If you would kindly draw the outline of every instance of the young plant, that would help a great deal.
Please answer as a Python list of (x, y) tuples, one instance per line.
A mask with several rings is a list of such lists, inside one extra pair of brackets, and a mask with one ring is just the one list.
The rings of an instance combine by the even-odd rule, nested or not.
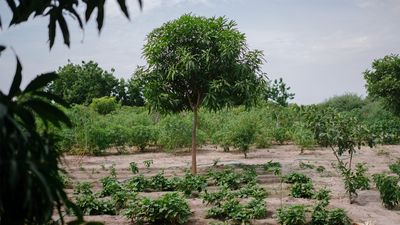
[(292, 172), (285, 176), (284, 177), (284, 182), (287, 183), (291, 184), (298, 183), (307, 183), (311, 182), (311, 178), (306, 175), (302, 173)]
[(389, 165), (389, 169), (394, 173), (398, 175), (400, 178), (400, 159), (399, 159), (394, 163)]
[(186, 171), (184, 178), (180, 179), (179, 178), (175, 184), (176, 188), (176, 190), (183, 192), (186, 196), (191, 196), (193, 192), (198, 191), (196, 192), (200, 193), (205, 190), (207, 186), (207, 182), (205, 178), (203, 176), (197, 175), (193, 175), (190, 171)]
[(131, 171), (133, 174), (137, 174), (139, 171), (138, 166), (136, 162), (131, 162), (129, 165), (129, 167)]
[(328, 215), (327, 224), (330, 225), (351, 225), (351, 221), (347, 214), (345, 210), (340, 208), (336, 208), (329, 211)]
[(383, 174), (373, 174), (373, 179), (380, 194), (380, 197), (384, 206), (389, 209), (392, 209), (396, 207), (400, 204), (400, 188), (399, 184), (400, 180), (399, 177), (395, 176), (390, 176)]
[(288, 206), (281, 208), (280, 207), (277, 211), (277, 219), (279, 224), (284, 225), (305, 225), (306, 223), (306, 209), (304, 205), (290, 205), (292, 206)]
[(161, 224), (170, 225), (183, 224), (187, 223), (189, 217), (191, 213), (189, 206), (187, 202), (184, 197), (175, 192), (171, 193), (168, 193), (164, 195), (157, 199), (153, 200), (146, 197), (136, 201), (132, 201), (128, 203), (128, 207), (123, 213), (127, 218), (131, 219), (132, 222), (136, 224), (154, 224), (152, 225)]
[[(358, 117), (350, 113), (339, 113), (332, 109), (329, 108), (321, 112), (317, 111), (315, 116), (311, 112), (310, 126), (314, 129), (316, 138), (320, 144), (326, 147), (330, 147), (337, 161), (339, 170), (345, 183), (345, 188), (348, 195), (350, 204), (353, 203), (354, 199), (357, 195), (357, 190), (364, 188), (367, 186), (363, 177), (365, 173), (362, 168), (357, 168), (359, 173), (353, 171), (352, 165), (354, 153), (364, 145), (373, 146), (374, 144), (373, 140), (365, 126), (359, 121)], [(347, 163), (341, 156), (347, 152), (349, 155)]]
[(149, 167), (153, 164), (153, 160), (147, 160), (143, 161), (143, 163), (146, 168), (151, 168)]
[(311, 182), (308, 182), (304, 183), (294, 183), (294, 184), (291, 189), (291, 196), (295, 197), (296, 198), (312, 198), (314, 195), (314, 188), (312, 183)]

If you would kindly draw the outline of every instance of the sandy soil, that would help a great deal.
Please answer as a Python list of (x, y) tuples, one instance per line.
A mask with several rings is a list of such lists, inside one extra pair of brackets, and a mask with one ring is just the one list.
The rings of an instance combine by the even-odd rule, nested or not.
[[(212, 146), (203, 147), (199, 150), (197, 161), (200, 174), (213, 164), (214, 160), (219, 160), (219, 165), (240, 163), (247, 164), (264, 164), (270, 160), (279, 161), (283, 167), (283, 175), (294, 170), (308, 174), (312, 178), (316, 190), (327, 186), (332, 192), (331, 207), (340, 207), (345, 209), (354, 222), (362, 223), (368, 221), (376, 225), (400, 225), (400, 211), (387, 210), (382, 206), (378, 192), (373, 186), (371, 190), (360, 192), (356, 202), (350, 205), (340, 176), (330, 164), (336, 160), (330, 150), (320, 148), (300, 154), (300, 150), (296, 146), (288, 145), (274, 146), (268, 149), (259, 149), (250, 151), (246, 160), (241, 153), (233, 152), (224, 152)], [(122, 155), (112, 155), (93, 157), (65, 156), (63, 162), (64, 166), (74, 181), (92, 181), (96, 189), (100, 188), (99, 179), (109, 174), (108, 168), (115, 164), (119, 180), (125, 180), (133, 175), (128, 169), (130, 162), (137, 162), (140, 171), (147, 175), (156, 174), (159, 170), (164, 170), (166, 175), (182, 174), (183, 170), (190, 167), (191, 158), (190, 153), (183, 153), (175, 154), (160, 152), (151, 152), (147, 153), (137, 153)], [(400, 146), (379, 146), (372, 149), (364, 148), (358, 151), (354, 159), (355, 163), (362, 162), (367, 164), (369, 169), (368, 173), (371, 174), (389, 171), (388, 165), (400, 157)], [(261, 174), (258, 179), (260, 184), (268, 189), (269, 195), (267, 199), (268, 218), (254, 221), (254, 224), (277, 224), (275, 217), (276, 209), (281, 206), (280, 191), (280, 184), (276, 178), (267, 174)], [(193, 215), (188, 223), (197, 225), (208, 224), (214, 220), (204, 218), (207, 208), (199, 198), (188, 199)], [(107, 224), (130, 224), (129, 220), (121, 216), (90, 216), (85, 219), (92, 221), (101, 221)], [(313, 205), (313, 200), (298, 199), (288, 196), (289, 185), (284, 185), (284, 195), (282, 201), (284, 205), (288, 204), (299, 203)], [(317, 166), (324, 166), (327, 170), (321, 174), (314, 169), (302, 169), (298, 166), (300, 162), (308, 163)], [(143, 160), (153, 160), (153, 165), (149, 168), (144, 168)], [(163, 194), (153, 192), (147, 195), (156, 196)], [(72, 194), (72, 189), (67, 189), (68, 193)]]

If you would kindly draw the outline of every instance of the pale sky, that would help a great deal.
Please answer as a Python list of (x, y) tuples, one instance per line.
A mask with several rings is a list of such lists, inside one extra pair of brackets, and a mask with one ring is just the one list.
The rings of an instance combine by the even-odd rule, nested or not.
[[(282, 77), (296, 95), (294, 101), (301, 104), (319, 103), (330, 97), (350, 92), (366, 96), (362, 72), (369, 68), (373, 60), (392, 53), (396, 54), (400, 53), (400, 0), (190, 0), (143, 0), (144, 7), (141, 13), (136, 0), (127, 0), (131, 13), (131, 21), (124, 18), (114, 0), (108, 0), (104, 28), (99, 36), (94, 18), (87, 24), (85, 31), (80, 31), (75, 20), (69, 20), (71, 35), (71, 47), (64, 46), (58, 30), (55, 46), (49, 52), (47, 30), (47, 19), (40, 18), (32, 20), (22, 25), (6, 28), (11, 16), (5, 2), (0, 1), (0, 13), (4, 28), (0, 32), (0, 44), (13, 47), (23, 64), (23, 83), (25, 84), (38, 74), (55, 70), (60, 66), (67, 64), (69, 58), (73, 63), (92, 60), (98, 62), (101, 67), (107, 70), (115, 68), (114, 76), (129, 78), (137, 65), (144, 65), (145, 61), (141, 56), (142, 47), (145, 42), (146, 34), (170, 20), (175, 19), (186, 13), (202, 16), (224, 16), (237, 22), (239, 31), (246, 33), (249, 46), (263, 51), (268, 62), (262, 67), (271, 79)], [(13, 52), (8, 50), (0, 57), (0, 89), (4, 91), (8, 90), (15, 70), (16, 63)]]

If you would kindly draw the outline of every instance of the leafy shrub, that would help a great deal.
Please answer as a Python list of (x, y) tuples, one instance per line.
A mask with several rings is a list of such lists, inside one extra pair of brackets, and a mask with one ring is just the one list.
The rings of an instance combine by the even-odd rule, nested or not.
[(325, 206), (321, 204), (317, 204), (313, 209), (313, 211), (311, 217), (312, 225), (327, 225), (328, 223), (328, 219), (329, 213)]
[(115, 193), (122, 190), (122, 188), (120, 184), (116, 179), (116, 178), (112, 176), (108, 176), (103, 178), (99, 181), (102, 183), (102, 189), (100, 195), (101, 197), (110, 196), (114, 193)]
[(306, 175), (302, 173), (292, 172), (284, 177), (284, 182), (287, 183), (291, 184), (298, 183), (307, 183), (311, 182), (311, 178)]
[(239, 188), (241, 183), (240, 176), (241, 175), (237, 173), (232, 169), (226, 169), (222, 171), (215, 171), (213, 170), (209, 171), (208, 176), (212, 178), (215, 182), (216, 184), (220, 186), (224, 186), (230, 189), (235, 190)]
[(129, 179), (127, 181), (124, 185), (125, 188), (132, 191), (141, 192), (148, 188), (149, 186), (149, 181), (145, 178), (143, 174), (140, 174), (140, 175), (132, 177)]
[(291, 196), (295, 197), (296, 198), (312, 198), (314, 195), (314, 188), (312, 183), (311, 182), (308, 182), (304, 183), (294, 183), (294, 184), (291, 188)]
[(133, 174), (137, 174), (139, 171), (138, 166), (136, 162), (131, 162), (129, 165), (129, 167), (131, 171)]
[(164, 173), (163, 171), (151, 177), (150, 178), (148, 182), (148, 187), (156, 191), (170, 191), (174, 190), (174, 185), (170, 180), (165, 177), (164, 178)]
[(207, 217), (212, 218), (230, 220), (232, 224), (249, 224), (251, 219), (257, 219), (264, 218), (266, 214), (266, 204), (264, 200), (259, 199), (255, 199), (251, 201), (246, 205), (242, 205), (236, 198), (230, 198), (220, 204), (215, 205), (207, 211)]
[(143, 163), (146, 168), (151, 168), (149, 167), (153, 164), (153, 160), (147, 160), (143, 161)]
[(119, 105), (116, 100), (115, 97), (110, 97), (106, 96), (104, 97), (98, 98), (94, 98), (91, 103), (90, 106), (92, 109), (100, 114), (105, 115), (110, 113), (116, 110), (119, 106)]
[(279, 142), (277, 143), (282, 144), (286, 141), (290, 139), (290, 136), (287, 128), (285, 127), (277, 127), (273, 129), (273, 136), (276, 142)]
[(262, 187), (256, 184), (250, 183), (241, 188), (236, 194), (237, 196), (241, 198), (245, 198), (252, 197), (256, 199), (262, 199), (266, 198), (268, 194), (266, 190)]
[(306, 210), (304, 205), (290, 205), (292, 206), (288, 206), (281, 208), (280, 207), (277, 211), (277, 219), (279, 224), (284, 225), (304, 225), (306, 224), (306, 220), (305, 216)]
[(155, 141), (154, 129), (152, 127), (148, 126), (141, 125), (137, 125), (133, 127), (132, 127), (130, 132), (130, 136), (129, 143), (132, 145), (137, 147), (140, 151), (144, 151), (144, 150), (150, 143)]
[(232, 145), (244, 154), (245, 158), (247, 158), (247, 153), (249, 150), (251, 144), (254, 143), (255, 137), (256, 137), (257, 127), (254, 121), (249, 118), (245, 117), (239, 117), (238, 120), (231, 121), (234, 123), (230, 128), (231, 129), (230, 136), (229, 138)]
[(273, 162), (272, 160), (263, 165), (263, 169), (268, 172), (272, 172), (276, 175), (281, 173), (281, 169), (282, 165), (278, 162)]
[(301, 148), (301, 152), (303, 153), (304, 149), (311, 149), (315, 146), (316, 142), (314, 138), (314, 133), (309, 129), (305, 127), (305, 125), (298, 123), (295, 125), (295, 129), (291, 132), (291, 138), (294, 142), (295, 144)]
[(171, 193), (167, 193), (159, 198), (154, 200), (147, 198), (143, 198), (138, 201), (133, 201), (128, 204), (128, 208), (122, 213), (133, 222), (137, 224), (166, 224), (164, 225), (184, 224), (187, 222), (190, 215), (191, 214), (189, 206), (184, 197), (175, 192)]
[(186, 171), (185, 175), (182, 179), (178, 179), (175, 183), (176, 190), (179, 191), (183, 192), (186, 196), (188, 196), (192, 195), (192, 192), (196, 191), (200, 193), (201, 192), (205, 190), (207, 186), (207, 182), (205, 178), (203, 176), (197, 175), (193, 175), (190, 171)]
[[(369, 183), (369, 179), (366, 174), (367, 170), (365, 164), (358, 163), (356, 166), (355, 172), (343, 166), (339, 165), (339, 169), (342, 175), (344, 181), (346, 192), (349, 193), (349, 196), (357, 196), (357, 191), (360, 190), (367, 190), (370, 188)], [(349, 201), (352, 202), (352, 200)]]
[(91, 190), (91, 184), (86, 182), (82, 182), (84, 183), (78, 183), (75, 190), (74, 189), (74, 194), (76, 202), (76, 204), (82, 211), (85, 215), (102, 215), (104, 214), (115, 215), (115, 210), (113, 202), (110, 200), (104, 200), (98, 199), (96, 198)]
[(400, 159), (398, 160), (394, 163), (389, 165), (389, 169), (394, 173), (398, 175), (400, 178)]
[[(171, 150), (179, 148), (190, 147), (191, 145), (191, 138), (192, 126), (190, 118), (184, 117), (181, 113), (180, 115), (169, 115), (165, 117), (160, 121), (159, 126), (158, 140), (157, 143), (164, 147), (167, 150)], [(200, 144), (204, 142), (205, 136), (203, 132), (199, 128), (196, 133), (197, 140), (197, 144)]]
[(400, 203), (400, 187), (398, 184), (400, 180), (399, 177), (394, 176), (390, 176), (383, 174), (374, 174), (373, 177), (375, 183), (378, 190), (380, 194), (380, 197), (385, 207), (391, 209), (397, 207)]
[(351, 221), (344, 209), (338, 208), (336, 208), (329, 211), (328, 216), (327, 224), (330, 225), (351, 225)]

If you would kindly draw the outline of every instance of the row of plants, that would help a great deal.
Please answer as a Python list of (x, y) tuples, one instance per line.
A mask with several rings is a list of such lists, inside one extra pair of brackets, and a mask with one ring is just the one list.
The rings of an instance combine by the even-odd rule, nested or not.
[[(234, 149), (243, 152), (245, 157), (251, 147), (265, 148), (275, 144), (295, 143), (302, 150), (311, 149), (318, 145), (327, 146), (327, 138), (335, 138), (334, 134), (329, 134), (325, 131), (342, 129), (343, 132), (352, 125), (356, 125), (358, 130), (354, 130), (360, 140), (384, 144), (391, 144), (400, 142), (400, 119), (385, 111), (378, 116), (372, 117), (377, 114), (377, 106), (349, 111), (339, 111), (332, 108), (328, 108), (323, 105), (317, 106), (301, 106), (291, 105), (284, 107), (273, 104), (265, 104), (249, 109), (240, 107), (214, 112), (205, 111), (200, 113), (197, 135), (197, 143), (201, 145), (207, 143), (220, 146), (226, 151)], [(104, 153), (107, 149), (113, 147), (121, 153), (125, 151), (126, 147), (133, 146), (142, 151), (148, 148), (154, 147), (172, 151), (179, 149), (189, 149), (191, 142), (191, 132), (192, 124), (190, 112), (183, 112), (179, 114), (163, 115), (156, 112), (150, 112), (144, 107), (117, 107), (109, 113), (104, 115), (98, 112), (107, 111), (110, 107), (104, 105), (110, 102), (103, 99), (102, 101), (94, 100), (89, 107), (76, 105), (66, 111), (73, 124), (72, 128), (65, 127), (61, 130), (53, 129), (59, 137), (58, 146), (64, 151), (75, 154), (92, 154), (96, 155)], [(336, 127), (331, 127), (334, 118)]]
[[(261, 165), (241, 165), (230, 167), (212, 167), (202, 175), (193, 175), (187, 171), (184, 176), (178, 176), (166, 177), (162, 171), (152, 176), (145, 176), (140, 172), (136, 163), (132, 162), (129, 169), (134, 175), (125, 181), (118, 180), (115, 168), (111, 167), (109, 176), (105, 177), (100, 180), (102, 188), (96, 194), (92, 190), (92, 184), (85, 182), (79, 183), (75, 186), (74, 193), (75, 202), (85, 215), (123, 215), (136, 224), (184, 224), (188, 222), (191, 212), (186, 198), (200, 197), (205, 205), (209, 206), (206, 212), (206, 218), (211, 218), (223, 221), (228, 224), (251, 224), (254, 219), (263, 219), (267, 217), (267, 206), (266, 199), (268, 195), (267, 190), (259, 185), (257, 180), (258, 174), (272, 173), (280, 177), (283, 182), (293, 184), (291, 192), (292, 197), (313, 198), (318, 202), (313, 207), (302, 205), (283, 206), (277, 210), (276, 216), (278, 222), (283, 225), (296, 224), (306, 224), (306, 218), (312, 218), (311, 224), (330, 224), (345, 225), (350, 224), (350, 220), (343, 209), (329, 209), (330, 191), (324, 188), (316, 192), (312, 186), (311, 178), (301, 173), (294, 172), (281, 176), (281, 163), (271, 161)], [(156, 198), (143, 197), (142, 192), (169, 192)], [(310, 184), (312, 189), (303, 191), (308, 188), (296, 188), (297, 184)], [(146, 167), (150, 166), (150, 162), (146, 162)], [(307, 212), (311, 212), (311, 216), (306, 216)], [(210, 185), (216, 187), (209, 189)]]

